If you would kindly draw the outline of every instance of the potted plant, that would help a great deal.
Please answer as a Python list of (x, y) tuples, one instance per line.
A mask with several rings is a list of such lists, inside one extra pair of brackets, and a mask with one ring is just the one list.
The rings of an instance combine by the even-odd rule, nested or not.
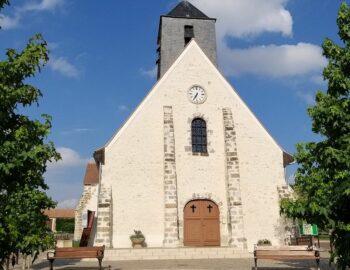
[(262, 239), (258, 241), (257, 244), (259, 246), (271, 246), (271, 241), (267, 239)]
[(145, 246), (145, 237), (140, 230), (134, 230), (134, 235), (133, 233), (130, 237), (130, 239), (132, 243), (132, 247), (137, 248), (139, 248)]

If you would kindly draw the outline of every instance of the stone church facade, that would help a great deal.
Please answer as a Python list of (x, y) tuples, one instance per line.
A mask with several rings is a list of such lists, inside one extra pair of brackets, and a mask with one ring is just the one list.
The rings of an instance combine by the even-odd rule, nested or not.
[[(289, 189), (285, 180), (285, 168), (294, 159), (280, 147), (247, 106), (217, 68), (216, 55), (215, 19), (209, 17), (184, 0), (166, 15), (161, 16), (158, 40), (158, 81), (125, 123), (103, 148), (97, 150), (94, 155), (98, 172), (98, 187), (93, 198), (96, 210), (95, 223), (89, 244), (116, 248), (131, 248), (129, 236), (136, 230), (141, 230), (145, 236), (148, 247), (216, 246), (230, 246), (236, 249), (251, 250), (259, 239), (268, 239), (274, 244), (282, 244), (286, 237), (284, 220), (279, 216), (279, 200)], [(80, 207), (76, 215), (83, 215), (86, 208)]]

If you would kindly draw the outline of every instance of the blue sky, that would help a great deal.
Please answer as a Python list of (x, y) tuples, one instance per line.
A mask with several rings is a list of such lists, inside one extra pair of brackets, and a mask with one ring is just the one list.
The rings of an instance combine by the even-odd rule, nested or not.
[[(127, 1), (104, 0), (99, 2), (88, 0), (14, 0), (0, 14), (0, 59), (5, 59), (5, 48), (22, 49), (28, 39), (36, 33), (42, 33), (50, 47), (50, 61), (41, 73), (28, 81), (42, 90), (44, 95), (40, 102), (40, 106), (31, 108), (28, 112), (35, 119), (45, 112), (53, 116), (53, 126), (50, 138), (63, 157), (62, 161), (50, 165), (46, 174), (46, 180), (50, 187), (48, 193), (64, 207), (72, 207), (80, 197), (86, 164), (92, 157), (92, 153), (106, 143), (155, 83), (156, 40), (160, 15), (165, 14), (177, 4), (177, 0)], [(289, 152), (294, 154), (296, 142), (313, 140), (317, 138), (311, 131), (311, 123), (305, 109), (314, 103), (314, 95), (317, 89), (326, 90), (326, 85), (322, 79), (322, 69), (326, 63), (320, 47), (325, 36), (337, 40), (336, 14), (341, 1), (333, 0), (192, 0), (191, 2), (209, 16), (217, 18), (217, 36), (219, 67), (243, 99), (281, 146)], [(287, 171), (290, 176), (296, 170), (294, 166)]]

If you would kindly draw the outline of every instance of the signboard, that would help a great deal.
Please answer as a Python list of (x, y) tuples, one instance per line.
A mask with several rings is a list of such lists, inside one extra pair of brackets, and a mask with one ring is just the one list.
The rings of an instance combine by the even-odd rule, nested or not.
[(316, 224), (302, 224), (304, 225), (300, 226), (300, 234), (303, 235), (308, 235), (317, 236), (318, 234), (318, 229)]

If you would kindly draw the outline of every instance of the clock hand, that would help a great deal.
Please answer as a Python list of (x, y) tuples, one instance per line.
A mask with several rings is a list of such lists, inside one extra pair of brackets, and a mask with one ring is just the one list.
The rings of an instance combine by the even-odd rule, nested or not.
[(194, 101), (198, 95), (198, 94), (197, 92), (193, 99)]

